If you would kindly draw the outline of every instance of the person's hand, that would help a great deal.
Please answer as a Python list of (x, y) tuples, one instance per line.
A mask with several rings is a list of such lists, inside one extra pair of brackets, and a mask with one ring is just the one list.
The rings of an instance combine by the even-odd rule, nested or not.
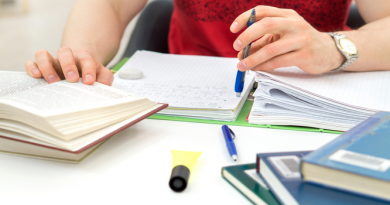
[[(256, 22), (239, 35), (233, 44), (235, 50), (240, 51), (238, 57), (240, 61), (237, 66), (240, 71), (244, 71), (249, 69), (255, 71), (266, 71), (275, 69), (281, 67), (296, 66), (308, 73), (315, 74), (323, 73), (339, 67), (346, 59), (338, 50), (334, 41), (327, 33), (320, 32), (314, 28), (298, 14), (294, 10), (277, 8), (268, 6), (256, 6)], [(231, 32), (236, 33), (245, 28), (249, 19), (252, 9), (237, 17), (230, 27)], [(250, 56), (242, 60), (242, 50), (252, 41)]]
[(84, 84), (92, 85), (95, 81), (101, 83), (108, 85), (111, 85), (113, 80), (113, 75), (111, 71), (103, 66), (91, 53), (85, 50), (78, 50), (74, 52), (69, 48), (63, 47), (58, 50), (56, 59), (50, 53), (45, 50), (40, 50), (35, 53), (35, 58), (36, 62), (30, 60), (25, 63), (25, 69), (27, 74), (35, 78), (44, 77), (49, 83), (53, 83), (65, 79), (69, 82), (78, 82), (81, 76)]

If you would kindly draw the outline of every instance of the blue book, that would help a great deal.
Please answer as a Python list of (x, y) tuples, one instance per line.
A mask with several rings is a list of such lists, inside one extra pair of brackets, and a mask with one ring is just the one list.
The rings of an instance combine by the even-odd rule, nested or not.
[(378, 112), (370, 118), (348, 131), (338, 137), (319, 149), (311, 153), (302, 159), (301, 172), (305, 181), (319, 184), (324, 186), (328, 186), (342, 190), (390, 201), (390, 112)]
[(338, 190), (323, 186), (319, 186), (312, 183), (307, 183), (302, 180), (299, 168), (301, 158), (311, 152), (308, 151), (303, 151), (301, 152), (267, 153), (257, 155), (257, 170), (259, 171), (259, 175), (264, 181), (281, 204), (296, 205), (300, 204), (303, 205), (345, 205), (349, 204), (360, 205), (381, 205), (390, 204), (385, 201), (366, 197), (348, 192)]

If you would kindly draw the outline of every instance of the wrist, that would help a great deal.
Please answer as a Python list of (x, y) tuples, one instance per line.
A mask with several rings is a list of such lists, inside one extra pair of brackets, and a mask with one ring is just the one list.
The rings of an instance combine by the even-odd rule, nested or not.
[(331, 60), (329, 66), (327, 70), (330, 71), (339, 67), (347, 60), (345, 56), (340, 52), (332, 36), (329, 35), (325, 33), (327, 36), (328, 41), (327, 42), (329, 54), (331, 56), (329, 56)]
[(78, 55), (89, 55), (100, 62), (101, 62), (101, 59), (98, 53), (98, 51), (95, 45), (87, 43), (79, 42), (67, 42), (64, 38), (61, 46), (64, 47), (69, 47), (72, 51), (75, 56)]

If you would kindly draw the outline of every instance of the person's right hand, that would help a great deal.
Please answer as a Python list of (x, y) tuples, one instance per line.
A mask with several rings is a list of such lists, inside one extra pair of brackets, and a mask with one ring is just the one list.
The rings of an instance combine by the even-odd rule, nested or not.
[(111, 71), (105, 67), (89, 52), (85, 50), (78, 50), (73, 52), (70, 48), (66, 47), (58, 49), (57, 58), (55, 58), (47, 51), (42, 49), (35, 53), (35, 58), (36, 62), (30, 60), (25, 63), (25, 67), (27, 74), (35, 78), (44, 77), (48, 83), (53, 83), (65, 79), (69, 82), (78, 82), (81, 76), (84, 84), (92, 85), (96, 81), (110, 86), (113, 81), (113, 75)]

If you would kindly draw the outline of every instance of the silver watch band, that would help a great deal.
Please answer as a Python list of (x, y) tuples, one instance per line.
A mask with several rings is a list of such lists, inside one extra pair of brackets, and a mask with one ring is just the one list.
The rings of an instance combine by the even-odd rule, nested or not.
[(336, 42), (336, 45), (339, 51), (345, 56), (347, 60), (339, 67), (332, 70), (330, 71), (337, 71), (342, 70), (347, 67), (351, 64), (356, 60), (358, 56), (354, 57), (352, 57), (348, 55), (341, 50), (337, 44), (337, 40), (343, 38), (347, 37), (346, 36), (341, 34), (336, 33), (328, 32), (329, 35), (333, 37)]
[(332, 70), (330, 71), (337, 71), (342, 70), (347, 67), (351, 64), (356, 60), (356, 58), (352, 58), (350, 59), (345, 62), (339, 67)]

